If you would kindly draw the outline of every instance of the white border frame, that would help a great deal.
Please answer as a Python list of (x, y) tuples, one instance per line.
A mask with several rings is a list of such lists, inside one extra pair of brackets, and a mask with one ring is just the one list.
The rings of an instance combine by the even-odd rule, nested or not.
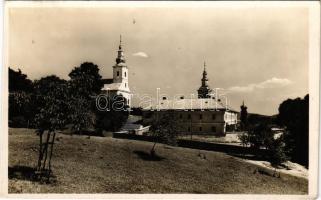
[[(237, 1), (214, 2), (216, 1), (202, 1), (198, 2), (192, 1), (185, 1), (173, 2), (168, 1), (164, 2), (138, 1), (140, 2), (126, 1), (117, 2), (115, 1), (110, 2), (94, 1), (66, 1), (68, 2), (58, 1), (49, 2), (43, 1), (35, 2), (21, 1), (5, 2), (4, 25), (4, 59), (2, 71), (2, 78), (1, 91), (3, 104), (1, 104), (0, 111), (3, 110), (0, 116), (2, 131), (0, 135), (1, 146), (0, 157), (0, 194), (7, 198), (57, 198), (61, 199), (70, 198), (88, 198), (86, 199), (99, 198), (124, 199), (130, 198), (137, 199), (162, 199), (166, 198), (177, 199), (210, 199), (214, 198), (225, 199), (268, 199), (272, 198), (277, 199), (313, 199), (317, 197), (318, 182), (319, 134), (319, 113), (320, 109), (319, 104), (320, 91), (319, 87), (320, 75), (320, 2), (316, 1), (312, 2), (306, 1), (297, 2), (291, 1), (252, 1), (254, 2), (245, 1), (241, 2)], [(258, 195), (236, 194), (180, 194), (86, 194), (8, 194), (8, 100), (8, 64), (8, 31), (8, 9), (20, 7), (54, 7), (90, 7), (94, 8), (99, 7), (189, 7), (260, 7), (264, 6), (281, 7), (288, 7), (305, 6), (309, 8), (309, 98), (310, 102), (309, 119), (309, 185), (308, 187), (309, 191), (308, 195)]]

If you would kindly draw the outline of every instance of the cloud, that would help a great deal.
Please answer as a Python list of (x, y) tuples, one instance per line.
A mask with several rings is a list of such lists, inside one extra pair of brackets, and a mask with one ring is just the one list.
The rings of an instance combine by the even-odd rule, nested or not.
[(234, 86), (229, 88), (228, 90), (235, 92), (252, 92), (256, 90), (270, 88), (277, 88), (286, 86), (292, 84), (292, 81), (288, 79), (283, 79), (274, 77), (272, 78), (259, 83), (254, 84), (250, 84), (246, 86)]
[(136, 57), (146, 58), (150, 57), (144, 52), (137, 52), (133, 54), (132, 55)]

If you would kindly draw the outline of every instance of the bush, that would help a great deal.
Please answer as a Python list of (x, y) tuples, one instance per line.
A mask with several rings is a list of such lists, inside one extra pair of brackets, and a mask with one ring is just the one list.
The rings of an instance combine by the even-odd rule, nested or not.
[(287, 153), (285, 147), (284, 138), (283, 134), (282, 136), (278, 138), (274, 138), (274, 134), (271, 129), (271, 128), (268, 124), (264, 123), (261, 123), (254, 126), (249, 127), (249, 131), (239, 136), (239, 138), (244, 146), (246, 146), (250, 145), (251, 148), (260, 149), (260, 148), (264, 148), (268, 151), (268, 155), (267, 158), (271, 163), (272, 165), (276, 166), (289, 159), (288, 158)]

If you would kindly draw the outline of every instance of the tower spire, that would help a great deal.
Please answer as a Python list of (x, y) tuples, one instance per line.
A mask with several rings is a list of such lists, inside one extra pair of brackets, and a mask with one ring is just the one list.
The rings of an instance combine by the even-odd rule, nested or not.
[(204, 60), (204, 67), (202, 81), (202, 86), (207, 86), (207, 81), (208, 81), (206, 69), (206, 64)]
[(122, 37), (120, 33), (120, 37), (119, 50), (123, 49), (122, 48)]
[(198, 90), (198, 97), (201, 98), (210, 98), (210, 95), (209, 95), (212, 90), (210, 89), (208, 85), (208, 81), (206, 69), (206, 62), (204, 61), (203, 67), (204, 67), (202, 75), (201, 83), (202, 83), (200, 88)]
[(116, 62), (117, 64), (121, 63), (125, 63), (125, 60), (122, 48), (122, 37), (120, 34), (120, 39), (118, 53), (116, 60)]

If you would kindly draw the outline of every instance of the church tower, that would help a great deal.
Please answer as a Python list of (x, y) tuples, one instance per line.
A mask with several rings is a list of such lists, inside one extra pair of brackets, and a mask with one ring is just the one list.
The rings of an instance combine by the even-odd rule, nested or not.
[(124, 53), (122, 47), (122, 39), (120, 35), (120, 43), (118, 48), (116, 60), (115, 59), (116, 63), (113, 67), (113, 78), (111, 79), (106, 79), (106, 82), (103, 90), (108, 91), (108, 95), (113, 98), (117, 95), (122, 95), (126, 100), (125, 104), (129, 106), (131, 105), (131, 94), (128, 83), (128, 75), (129, 75), (128, 71), (128, 67), (126, 63), (126, 61), (124, 57)]
[(212, 90), (210, 89), (208, 85), (208, 81), (206, 69), (206, 64), (204, 61), (204, 68), (202, 77), (201, 82), (201, 86), (198, 90), (198, 98), (210, 98), (210, 96), (209, 95)]
[(126, 91), (128, 90), (129, 92), (128, 81), (128, 68), (126, 64), (126, 59), (125, 61), (124, 54), (122, 49), (122, 45), (121, 36), (120, 37), (120, 42), (118, 50), (118, 54), (116, 59), (116, 63), (113, 67), (113, 83), (119, 83), (123, 84), (121, 85)]

